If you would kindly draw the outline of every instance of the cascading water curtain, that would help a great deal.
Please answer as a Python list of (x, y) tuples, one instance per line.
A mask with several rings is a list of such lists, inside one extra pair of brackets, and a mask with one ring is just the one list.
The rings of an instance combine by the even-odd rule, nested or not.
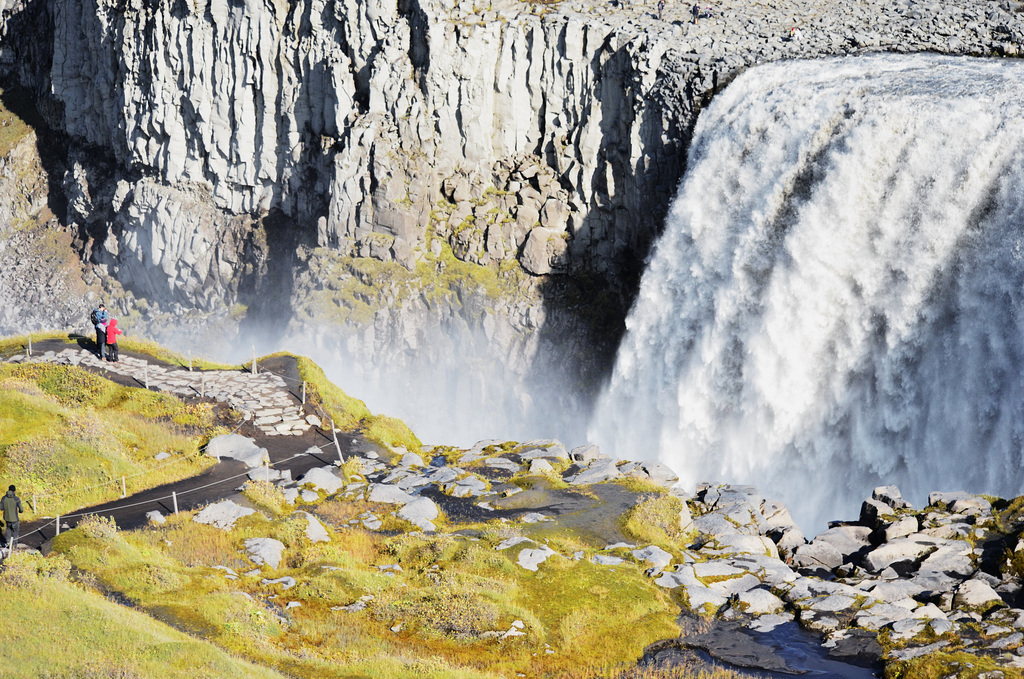
[(589, 433), (608, 453), (636, 459), (659, 458), (675, 469), (689, 488), (699, 481), (751, 483), (788, 504), (807, 532), (829, 519), (855, 517), (861, 500), (878, 484), (897, 483), (910, 499), (920, 504), (928, 491), (962, 489), (1013, 496), (1024, 487), (1024, 65), (1006, 60), (879, 56), (771, 64), (748, 70), (717, 96), (698, 121), (684, 179), (644, 278), (609, 385), (601, 398)]

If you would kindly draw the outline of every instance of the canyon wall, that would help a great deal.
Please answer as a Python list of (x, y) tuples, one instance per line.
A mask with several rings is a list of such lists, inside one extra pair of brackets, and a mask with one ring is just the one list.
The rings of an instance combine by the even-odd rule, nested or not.
[(688, 6), (671, 4), (662, 15), (642, 4), (582, 2), (553, 5), (500, 1), (483, 5), (417, 0), (0, 0), (0, 60), (8, 87), (21, 85), (55, 144), (47, 165), (61, 225), (77, 233), (81, 255), (137, 326), (159, 336), (175, 317), (200, 311), (218, 322), (193, 324), (207, 330), (270, 318), (279, 338), (313, 336), (326, 352), (342, 348), (354, 362), (405, 366), (447, 336), (455, 354), (484, 357), (509, 378), (552, 368), (586, 381), (608, 364), (646, 257), (684, 169), (685, 152), (697, 113), (716, 90), (751, 63), (878, 50), (1016, 56), (1024, 40), (1018, 5), (933, 4), (927, 0), (717, 3), (717, 17), (691, 23)]

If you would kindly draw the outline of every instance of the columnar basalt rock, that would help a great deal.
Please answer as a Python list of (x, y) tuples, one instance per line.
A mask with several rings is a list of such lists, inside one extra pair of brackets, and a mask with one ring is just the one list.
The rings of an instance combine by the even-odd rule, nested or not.
[[(791, 0), (755, 5), (728, 0), (716, 4), (721, 16), (691, 24), (684, 4), (668, 7), (662, 20), (641, 3), (622, 6), (590, 1), (552, 6), (501, 0), (482, 6), (433, 0), (295, 0), (177, 0), (6, 0), (0, 4), (0, 69), (36, 92), (36, 108), (68, 151), (66, 160), (49, 168), (55, 204), (68, 203), (61, 220), (88, 236), (81, 252), (145, 303), (152, 333), (167, 330), (157, 312), (198, 307), (228, 324), (226, 309), (267, 297), (259, 281), (273, 275), (287, 280), (280, 305), (309, 311), (291, 327), (308, 337), (312, 325), (333, 325), (320, 336), (363, 362), (383, 366), (418, 348), (443, 346), (445, 335), (492, 355), (515, 376), (536, 368), (544, 330), (571, 344), (564, 351), (595, 363), (609, 354), (640, 269), (684, 169), (686, 147), (700, 107), (740, 69), (765, 61), (882, 50), (1014, 56), (1022, 49), (1024, 26), (1013, 5), (831, 0), (813, 7)], [(399, 300), (385, 294), (357, 303), (308, 268), (329, 255), (386, 260), (424, 281), (424, 271), (441, 269), (449, 250), (458, 259), (491, 270), (510, 266), (525, 279), (492, 296), (480, 295), (475, 282), (460, 282), (457, 300), (432, 298), (430, 289)], [(271, 272), (271, 249), (261, 217), (282, 214), (304, 254)], [(560, 276), (607, 285), (607, 297), (547, 283)], [(329, 319), (325, 307), (365, 310)]]

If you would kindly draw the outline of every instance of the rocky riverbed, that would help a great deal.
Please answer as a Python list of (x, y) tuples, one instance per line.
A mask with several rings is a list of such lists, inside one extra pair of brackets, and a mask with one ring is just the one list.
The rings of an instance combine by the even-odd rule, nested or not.
[[(660, 587), (676, 592), (684, 611), (719, 622), (698, 629), (690, 626), (678, 640), (666, 640), (648, 649), (652, 660), (664, 659), (669, 648), (698, 649), (734, 666), (782, 672), (801, 669), (778, 650), (786, 635), (767, 641), (764, 634), (795, 622), (819, 638), (823, 658), (870, 667), (890, 667), (929, 658), (948, 665), (971, 657), (978, 667), (1001, 667), (1008, 673), (1024, 667), (1024, 601), (1022, 583), (1021, 503), (960, 492), (932, 492), (926, 508), (910, 508), (894, 485), (876, 488), (855, 520), (833, 522), (828, 529), (808, 541), (785, 508), (749, 486), (703, 485), (692, 494), (674, 486), (675, 477), (663, 464), (613, 461), (589, 445), (568, 451), (558, 441), (547, 440), (513, 444), (485, 440), (467, 451), (445, 450), (445, 457), (400, 452), (387, 455), (363, 454), (360, 465), (367, 482), (343, 483), (329, 466), (298, 480), (280, 483), (293, 502), (303, 484), (350, 501), (368, 501), (395, 509), (358, 516), (350, 523), (374, 531), (392, 514), (431, 534), (440, 513), (451, 521), (468, 516), (543, 528), (542, 534), (525, 531), (494, 546), (524, 570), (537, 571), (550, 559), (589, 559), (599, 566), (639, 568)], [(633, 544), (619, 538), (615, 522), (602, 528), (601, 511), (628, 479), (666, 487), (671, 494), (685, 500), (678, 524), (688, 536), (685, 548), (668, 550), (653, 544)], [(589, 536), (607, 543), (591, 555), (553, 551), (540, 536), (571, 528), (589, 527)], [(566, 498), (551, 490), (526, 491), (510, 481), (524, 474), (561, 480), (571, 488), (585, 489), (597, 500), (566, 504)], [(196, 515), (196, 520), (216, 523), (239, 514), (231, 502)], [(364, 600), (349, 607), (356, 612), (366, 607)]]

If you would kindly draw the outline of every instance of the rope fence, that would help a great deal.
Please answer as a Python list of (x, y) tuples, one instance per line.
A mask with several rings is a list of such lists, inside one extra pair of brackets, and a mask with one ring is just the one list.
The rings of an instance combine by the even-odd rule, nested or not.
[[(66, 519), (81, 518), (92, 515), (103, 515), (147, 505), (159, 504), (170, 499), (174, 507), (174, 514), (178, 513), (177, 497), (200, 491), (248, 476), (252, 469), (240, 473), (202, 485), (180, 491), (172, 491), (171, 494), (135, 502), (107, 507), (101, 510), (91, 511), (80, 511), (64, 515), (59, 515), (33, 530), (19, 536), (19, 539), (38, 533), (51, 526), (55, 526), (55, 535), (60, 533), (60, 522)], [(307, 450), (266, 466), (270, 468), (312, 454)], [(313, 446), (320, 451), (334, 444), (330, 442), (319, 446)]]
[[(44, 517), (45, 523), (18, 538), (25, 538), (43, 531), (51, 526), (55, 527), (55, 535), (60, 533), (62, 520), (101, 514), (108, 514), (155, 503), (160, 504), (168, 500), (173, 503), (174, 514), (178, 513), (177, 496), (196, 492), (247, 476), (251, 469), (239, 474), (178, 492), (173, 490), (170, 495), (108, 507), (98, 511), (79, 511), (53, 518)], [(334, 447), (341, 465), (345, 463), (333, 417), (329, 415), (321, 405), (307, 401), (307, 381), (288, 376), (258, 365), (254, 346), (254, 353), (249, 372), (254, 375), (262, 372), (271, 374), (285, 382), (297, 386), (301, 385), (301, 395), (291, 392), (303, 406), (309, 405), (323, 423), (329, 423), (331, 435), (327, 443), (311, 447), (319, 450)], [(127, 480), (138, 476), (147, 475), (183, 461), (195, 459), (205, 451), (209, 442), (198, 448), (196, 455), (185, 455), (177, 457), (161, 465), (98, 484), (32, 495), (32, 512), (38, 515), (39, 500), (64, 497), (120, 483), (123, 498), (127, 498)], [(264, 466), (271, 468), (276, 466), (313, 453), (308, 450)], [(31, 333), (25, 348), (27, 356), (33, 356)], [(235, 434), (250, 420), (244, 419), (229, 434)], [(189, 351), (187, 371), (193, 372), (192, 355)], [(319, 426), (320, 432), (326, 436), (325, 427)], [(247, 367), (243, 364), (240, 371), (245, 372)], [(148, 383), (148, 373), (143, 380)]]

